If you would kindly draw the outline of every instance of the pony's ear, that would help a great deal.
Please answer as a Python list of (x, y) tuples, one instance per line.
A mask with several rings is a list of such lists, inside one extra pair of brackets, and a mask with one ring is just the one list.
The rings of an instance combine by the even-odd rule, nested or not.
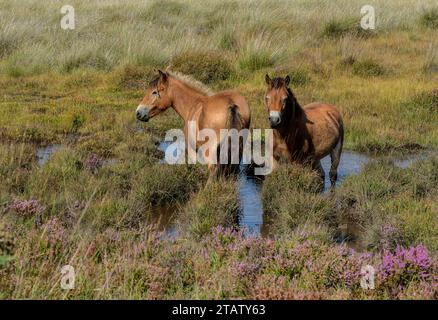
[(271, 85), (272, 80), (271, 79), (267, 73), (265, 76), (265, 81), (267, 85)]
[(288, 74), (285, 78), (285, 83), (286, 87), (289, 86), (290, 82), (290, 77)]
[(168, 77), (167, 73), (160, 70), (158, 70), (158, 73), (160, 77), (160, 82), (163, 83), (163, 84), (167, 82)]

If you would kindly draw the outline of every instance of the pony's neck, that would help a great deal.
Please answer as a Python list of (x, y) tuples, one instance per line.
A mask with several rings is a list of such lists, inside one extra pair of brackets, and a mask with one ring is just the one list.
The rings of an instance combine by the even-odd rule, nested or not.
[(181, 117), (185, 121), (187, 121), (191, 110), (201, 105), (202, 102), (206, 99), (207, 95), (202, 93), (179, 80), (173, 77), (170, 77), (171, 92), (172, 106), (174, 109)]
[(288, 140), (295, 139), (300, 132), (302, 121), (303, 121), (304, 111), (293, 94), (289, 93), (290, 95), (288, 101), (288, 106), (289, 110), (286, 119), (280, 124), (280, 128), (278, 128), (280, 135), (284, 138)]

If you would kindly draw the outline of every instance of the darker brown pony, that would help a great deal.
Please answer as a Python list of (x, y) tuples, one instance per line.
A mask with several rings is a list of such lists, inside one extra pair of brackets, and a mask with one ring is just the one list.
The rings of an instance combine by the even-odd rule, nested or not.
[(324, 171), (319, 161), (330, 153), (331, 159), (330, 179), (332, 187), (336, 184), (337, 172), (343, 145), (344, 131), (342, 118), (338, 110), (333, 106), (321, 103), (312, 103), (302, 107), (300, 105), (289, 87), (290, 78), (288, 76), (284, 78), (279, 77), (272, 79), (266, 74), (265, 79), (267, 86), (267, 91), (265, 99), (265, 103), (269, 112), (269, 121), (271, 126), (274, 130), (273, 154), (274, 158), (274, 169), (279, 160), (293, 161), (304, 164), (309, 164), (320, 173), (321, 177), (324, 178)]
[[(248, 129), (250, 124), (250, 109), (244, 97), (235, 91), (224, 91), (214, 94), (212, 93), (200, 83), (183, 75), (172, 72), (164, 72), (159, 70), (157, 75), (152, 78), (147, 89), (144, 97), (136, 111), (136, 116), (139, 121), (147, 121), (162, 112), (171, 107), (177, 112), (184, 121), (184, 132), (187, 145), (188, 137), (188, 125), (189, 121), (196, 121), (197, 131), (207, 128), (214, 130), (217, 136), (220, 137), (220, 129), (238, 129), (236, 130)], [(229, 166), (219, 166), (219, 168), (225, 170), (216, 170), (217, 166), (213, 165), (213, 160), (210, 156), (207, 160), (210, 172), (232, 170)], [(195, 146), (190, 146), (196, 150), (205, 142), (202, 141), (197, 141)], [(217, 150), (220, 147), (218, 141)]]

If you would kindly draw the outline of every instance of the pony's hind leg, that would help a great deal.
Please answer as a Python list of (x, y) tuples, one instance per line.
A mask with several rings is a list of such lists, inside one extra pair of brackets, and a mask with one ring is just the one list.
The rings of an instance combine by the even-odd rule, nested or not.
[(342, 151), (343, 140), (341, 136), (338, 142), (334, 149), (332, 150), (330, 154), (331, 160), (331, 166), (329, 174), (331, 185), (333, 188), (336, 184), (337, 176), (337, 169), (339, 165)]
[(325, 181), (325, 173), (320, 161), (319, 159), (318, 161), (314, 163), (313, 167), (316, 172), (317, 172), (320, 179), (319, 187), (321, 191), (324, 189)]

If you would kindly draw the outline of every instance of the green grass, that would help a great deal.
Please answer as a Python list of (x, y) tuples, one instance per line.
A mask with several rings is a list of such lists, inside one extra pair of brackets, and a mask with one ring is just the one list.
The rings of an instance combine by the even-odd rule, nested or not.
[(426, 27), (428, 27), (434, 29), (438, 29), (438, 8), (432, 8), (428, 10), (427, 10), (421, 15), (420, 20), (420, 24)]
[(237, 218), (239, 205), (237, 195), (237, 186), (235, 181), (220, 181), (216, 182), (210, 182), (195, 195), (194, 194), (183, 211), (178, 218), (178, 224), (181, 231), (189, 234), (195, 238), (200, 239), (211, 231), (213, 227), (220, 226), (228, 227), (237, 225)]
[(393, 249), (397, 245), (412, 246), (420, 243), (425, 244), (434, 252), (438, 249), (436, 245), (437, 223), (436, 199), (437, 161), (436, 157), (415, 163), (411, 169), (404, 170), (387, 163), (377, 163), (367, 166), (360, 175), (348, 178), (339, 189), (341, 207), (340, 211), (341, 217), (345, 216), (357, 223), (360, 229), (365, 231), (361, 236), (360, 241), (364, 247), (376, 250), (387, 249)]
[(186, 74), (190, 74), (200, 81), (207, 84), (215, 83), (216, 82), (229, 79), (233, 71), (230, 62), (219, 52), (209, 51), (211, 52), (184, 52), (173, 57), (170, 63), (173, 69)]
[(352, 68), (352, 72), (354, 75), (365, 76), (378, 76), (382, 75), (386, 72), (385, 71), (382, 66), (381, 66), (377, 63), (375, 61), (369, 60), (366, 60), (362, 61), (358, 61), (353, 63)]

